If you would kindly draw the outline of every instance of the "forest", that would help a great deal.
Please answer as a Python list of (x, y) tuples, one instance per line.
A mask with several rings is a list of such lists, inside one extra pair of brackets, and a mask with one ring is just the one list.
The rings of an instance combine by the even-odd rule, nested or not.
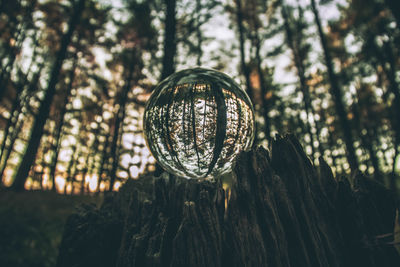
[(34, 190), (51, 190), (63, 194), (92, 194), (97, 192), (117, 190), (128, 179), (137, 179), (140, 175), (155, 171), (155, 161), (145, 144), (142, 129), (143, 111), (147, 100), (156, 84), (176, 71), (196, 66), (216, 69), (230, 76), (245, 89), (254, 104), (257, 132), (254, 146), (262, 145), (267, 148), (276, 134), (293, 133), (298, 137), (311, 161), (318, 165), (320, 156), (331, 166), (336, 176), (363, 172), (394, 190), (399, 190), (400, 184), (400, 76), (400, 8), (397, 0), (194, 0), (119, 0), (27, 0), (9, 1), (3, 0), (0, 4), (0, 166), (1, 186), (15, 191)]
[[(278, 236), (284, 247), (284, 230), (301, 229), (303, 234), (290, 234), (288, 240), (304, 247), (304, 254), (277, 249), (275, 260), (279, 261), (279, 253), (287, 253), (295, 264), (304, 259), (304, 266), (324, 266), (325, 257), (314, 257), (312, 250), (346, 254), (347, 247), (342, 245), (336, 230), (341, 229), (351, 245), (367, 236), (371, 242), (353, 255), (355, 260), (362, 259), (366, 262), (377, 255), (390, 266), (390, 257), (380, 251), (399, 242), (398, 199), (400, 192), (400, 1), (394, 0), (6, 0), (0, 1), (0, 266), (55, 266), (60, 249), (59, 266), (67, 266), (70, 259), (87, 260), (78, 253), (90, 247), (77, 241), (84, 229), (95, 250), (97, 244), (115, 245), (115, 250), (129, 254), (129, 236), (114, 244), (112, 235), (121, 229), (138, 230), (122, 223), (137, 219), (124, 212), (127, 206), (135, 210), (145, 207), (155, 213), (141, 212), (137, 220), (147, 220), (150, 226), (164, 233), (169, 244), (153, 254), (138, 253), (137, 266), (143, 266), (140, 261), (163, 259), (172, 263), (185, 253), (171, 255), (173, 233), (183, 242), (195, 234), (207, 235), (215, 230), (184, 228), (187, 212), (165, 213), (173, 202), (185, 201), (194, 207), (197, 203), (194, 195), (181, 197), (183, 190), (201, 191), (208, 196), (203, 203), (216, 224), (225, 224), (215, 236), (226, 234), (225, 245), (244, 235), (242, 229), (258, 229), (259, 225), (269, 225), (261, 235), (254, 233), (254, 251), (248, 246), (249, 253), (258, 253)], [(247, 190), (249, 171), (256, 167), (252, 191), (243, 199), (253, 204), (245, 211), (235, 189), (225, 221), (216, 211), (228, 207), (217, 197), (222, 189), (190, 180), (181, 185), (158, 180), (151, 192), (140, 177), (148, 175), (158, 177), (162, 171), (146, 145), (143, 130), (143, 117), (146, 103), (157, 84), (175, 72), (198, 66), (223, 72), (234, 79), (248, 95), (254, 107), (256, 131), (252, 154), (240, 157), (239, 186)], [(296, 170), (314, 165), (329, 179), (326, 193), (307, 180), (313, 171), (308, 167), (304, 173)], [(269, 168), (267, 150), (275, 146), (271, 162), (282, 181), (270, 184), (270, 170), (263, 181), (260, 172)], [(316, 242), (305, 247), (301, 235), (328, 236), (333, 247)], [(311, 196), (291, 185), (294, 176), (314, 190)], [(258, 257), (248, 258), (244, 252), (231, 258), (222, 252), (223, 258), (233, 262), (243, 255), (243, 259), (264, 260)], [(339, 256), (328, 266), (358, 266), (338, 264), (350, 260)], [(151, 224), (163, 216), (182, 219), (182, 225), (176, 220)], [(85, 207), (66, 224), (67, 217), (74, 212), (78, 203)], [(377, 188), (371, 201), (364, 190), (369, 186)], [(118, 264), (125, 266), (132, 257), (121, 257)], [(397, 208), (397, 232), (391, 233)], [(257, 159), (250, 168), (246, 159), (252, 155)], [(275, 208), (274, 200), (292, 212)], [(156, 196), (152, 206), (144, 196)], [(137, 192), (142, 187), (145, 192), (133, 197), (130, 191)], [(296, 151), (295, 155), (282, 153), (289, 148)], [(344, 199), (335, 199), (337, 187)], [(156, 231), (147, 238), (158, 241)], [(236, 221), (247, 217), (245, 227)], [(275, 224), (270, 218), (283, 221), (284, 225)], [(397, 194), (392, 202), (388, 189)], [(112, 256), (111, 249), (99, 256)], [(259, 219), (251, 222), (250, 212)], [(104, 200), (103, 209), (94, 209)], [(99, 264), (108, 264), (96, 255)], [(359, 223), (362, 211), (365, 223)], [(105, 201), (110, 196), (118, 195), (111, 201)], [(363, 181), (365, 175), (372, 183)], [(202, 254), (193, 254), (204, 260)], [(266, 215), (270, 208), (272, 217)]]

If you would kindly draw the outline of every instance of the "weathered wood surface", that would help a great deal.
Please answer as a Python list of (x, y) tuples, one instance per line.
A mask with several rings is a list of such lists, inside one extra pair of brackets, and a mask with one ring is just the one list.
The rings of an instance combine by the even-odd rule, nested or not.
[(328, 165), (321, 158), (318, 172), (308, 159), (296, 138), (287, 136), (283, 138), (277, 137), (272, 144), (271, 153), (260, 147), (239, 156), (235, 169), (234, 183), (230, 191), (230, 199), (225, 209), (225, 193), (220, 182), (186, 180), (164, 174), (157, 178), (147, 177), (127, 182), (118, 193), (108, 195), (100, 209), (91, 206), (83, 207), (78, 214), (71, 216), (67, 222), (59, 254), (57, 266), (117, 266), (121, 267), (138, 266), (263, 266), (281, 267), (338, 266), (389, 267), (400, 266), (399, 255), (393, 245), (393, 234), (397, 204), (395, 196), (379, 184), (361, 175), (354, 177), (352, 187), (346, 177), (334, 178)]

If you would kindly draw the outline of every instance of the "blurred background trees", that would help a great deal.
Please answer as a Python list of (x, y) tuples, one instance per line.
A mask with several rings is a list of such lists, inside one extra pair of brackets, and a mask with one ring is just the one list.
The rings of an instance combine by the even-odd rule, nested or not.
[(5, 1), (0, 1), (0, 165), (1, 185), (15, 190), (38, 189), (51, 190), (67, 194), (85, 194), (117, 189), (125, 181), (155, 170), (155, 161), (146, 147), (142, 132), (142, 116), (146, 101), (155, 85), (174, 71), (198, 65), (223, 71), (232, 77), (250, 94), (257, 114), (257, 143), (266, 146), (276, 133), (292, 132), (298, 136), (312, 161), (318, 165), (318, 157), (323, 157), (333, 168), (337, 175), (361, 171), (396, 190), (400, 189), (400, 86), (400, 42), (399, 9), (397, 2), (388, 0), (195, 0), (118, 0), (27, 0)]

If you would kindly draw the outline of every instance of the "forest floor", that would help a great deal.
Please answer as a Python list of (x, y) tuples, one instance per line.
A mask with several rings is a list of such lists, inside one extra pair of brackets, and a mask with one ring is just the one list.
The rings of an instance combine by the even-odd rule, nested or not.
[(102, 200), (102, 196), (72, 195), (61, 195), (53, 192), (45, 191), (29, 191), (18, 193), (4, 190), (0, 190), (0, 266), (7, 267), (19, 267), (26, 266), (39, 267), (55, 266), (58, 253), (58, 249), (62, 238), (64, 225), (68, 216), (76, 211), (81, 204), (90, 204), (99, 205)]

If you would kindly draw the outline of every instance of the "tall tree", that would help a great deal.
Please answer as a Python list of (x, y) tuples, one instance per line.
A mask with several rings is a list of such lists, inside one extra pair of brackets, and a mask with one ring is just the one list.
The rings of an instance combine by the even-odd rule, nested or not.
[(236, 5), (235, 9), (236, 13), (236, 22), (238, 30), (239, 38), (240, 60), (240, 67), (243, 74), (245, 78), (246, 90), (251, 100), (254, 101), (253, 91), (252, 89), (250, 77), (250, 70), (246, 62), (245, 43), (246, 38), (245, 37), (245, 33), (243, 13), (243, 9), (241, 0), (235, 0), (235, 5)]
[[(282, 2), (281, 8), (282, 18), (283, 16), (287, 43), (292, 53), (294, 63), (299, 81), (300, 85), (300, 89), (302, 93), (304, 102), (304, 109), (306, 113), (306, 124), (307, 132), (310, 138), (310, 145), (312, 149), (313, 153), (312, 158), (314, 161), (315, 149), (314, 135), (312, 131), (312, 127), (310, 122), (314, 112), (313, 109), (309, 89), (307, 85), (307, 81), (305, 72), (306, 70), (305, 62), (309, 49), (308, 44), (304, 44), (304, 36), (303, 32), (305, 27), (305, 24), (302, 17), (303, 11), (299, 5), (298, 9), (299, 13), (299, 17), (298, 21), (291, 23), (295, 25), (295, 30), (292, 29), (288, 7)], [(320, 152), (322, 156), (324, 154), (322, 150)]]
[[(24, 115), (22, 111), (23, 109), (27, 109), (29, 99), (31, 99), (33, 94), (37, 91), (39, 83), (39, 79), (43, 69), (44, 65), (40, 63), (39, 69), (33, 76), (30, 82), (25, 81), (27, 80), (22, 81), (28, 83), (27, 88), (25, 94), (20, 98), (22, 99), (17, 99), (15, 112), (11, 116), (9, 122), (11, 123), (7, 124), (8, 128), (3, 132), (4, 136), (2, 147), (0, 171), (0, 177), (3, 177), (5, 171), (7, 167), (7, 164), (13, 150), (14, 145), (16, 142), (24, 125)], [(22, 84), (18, 85), (22, 87)]]
[(266, 139), (270, 142), (271, 136), (271, 122), (269, 114), (270, 108), (271, 110), (270, 104), (267, 100), (268, 94), (271, 93), (267, 86), (268, 86), (266, 78), (262, 66), (262, 58), (261, 53), (263, 41), (260, 33), (260, 29), (262, 28), (261, 22), (258, 16), (258, 9), (257, 11), (258, 4), (258, 0), (252, 0), (249, 4), (250, 9), (249, 12), (249, 24), (252, 29), (251, 40), (252, 38), (252, 43), (255, 48), (255, 61), (257, 76), (259, 81), (261, 94), (262, 114), (264, 121), (264, 131)]
[(42, 138), (45, 123), (49, 115), (50, 107), (56, 90), (56, 86), (61, 68), (65, 58), (67, 49), (70, 42), (76, 26), (78, 23), (84, 8), (85, 0), (79, 0), (73, 4), (73, 12), (69, 22), (67, 31), (62, 38), (59, 51), (57, 53), (55, 61), (51, 71), (50, 77), (45, 95), (38, 111), (30, 136), (26, 150), (22, 158), (21, 163), (16, 174), (12, 189), (18, 191), (24, 190), (24, 185), (29, 173), (31, 167), (34, 161), (40, 142), (41, 136)]
[(175, 69), (175, 63), (174, 61), (176, 53), (176, 0), (164, 0), (166, 8), (165, 22), (164, 37), (164, 50), (162, 62), (162, 67), (161, 80), (165, 79), (165, 78), (174, 73)]
[[(113, 131), (113, 135), (110, 144), (110, 157), (108, 160), (110, 167), (109, 172), (110, 182), (109, 191), (113, 190), (117, 177), (117, 172), (120, 166), (121, 143), (124, 127), (124, 120), (126, 116), (126, 105), (131, 102), (135, 96), (131, 96), (132, 88), (139, 83), (140, 78), (142, 77), (143, 61), (141, 56), (142, 52), (151, 52), (155, 45), (155, 31), (152, 25), (151, 11), (148, 3), (137, 3), (133, 1), (127, 3), (130, 14), (129, 19), (121, 27), (119, 33), (120, 38), (123, 39), (126, 44), (123, 50), (117, 55), (115, 55), (112, 65), (117, 69), (123, 68), (122, 75), (125, 82), (121, 91), (115, 95), (115, 101), (117, 109), (112, 127)], [(175, 10), (174, 3), (167, 3), (167, 17), (169, 11), (175, 18), (175, 11), (168, 10), (168, 5), (173, 5), (172, 9)], [(173, 43), (167, 42), (167, 44), (175, 46), (174, 36)], [(167, 21), (171, 19), (170, 16), (165, 23), (173, 23)], [(173, 56), (172, 58), (170, 63), (173, 65)], [(165, 38), (169, 38), (167, 35)]]
[(27, 1), (29, 2), (15, 1), (7, 4), (6, 12), (2, 15), (7, 17), (4, 23), (0, 23), (0, 53), (1, 57), (0, 64), (0, 102), (5, 94), (7, 86), (5, 86), (11, 78), (15, 63), (18, 56), (21, 52), (23, 44), (30, 30), (34, 30), (32, 14), (37, 4), (37, 0)]
[(197, 45), (196, 49), (198, 54), (197, 55), (197, 65), (200, 66), (201, 66), (201, 61), (203, 54), (203, 50), (202, 46), (203, 42), (203, 35), (201, 29), (201, 9), (202, 7), (201, 0), (196, 0), (196, 23), (197, 21), (196, 29)]
[(221, 4), (218, 0), (195, 0), (195, 1), (186, 3), (184, 8), (181, 6), (179, 17), (177, 15), (177, 24), (176, 41), (178, 46), (177, 48), (180, 53), (184, 53), (186, 57), (177, 57), (176, 64), (188, 65), (192, 65), (194, 61), (197, 66), (200, 66), (205, 63), (209, 65), (209, 57), (204, 60), (205, 53), (204, 48), (213, 38), (206, 36), (205, 31), (208, 22), (217, 14), (216, 11)]
[(361, 143), (365, 148), (368, 152), (369, 159), (374, 169), (374, 178), (382, 183), (384, 183), (383, 177), (379, 162), (379, 158), (377, 156), (377, 151), (374, 147), (378, 147), (376, 144), (378, 132), (379, 125), (376, 125), (382, 120), (378, 120), (377, 117), (381, 117), (382, 109), (376, 101), (376, 99), (370, 86), (361, 83), (357, 91), (357, 99), (353, 103), (353, 111), (356, 127), (358, 128), (357, 130), (360, 134)]
[(343, 131), (343, 137), (346, 147), (347, 151), (346, 155), (352, 172), (355, 172), (359, 170), (358, 163), (355, 151), (354, 144), (354, 139), (351, 128), (350, 124), (347, 118), (347, 114), (343, 100), (341, 89), (339, 84), (339, 80), (334, 70), (333, 63), (324, 31), (323, 30), (319, 12), (315, 0), (311, 0), (311, 8), (314, 15), (315, 22), (317, 26), (318, 33), (323, 51), (323, 55), (325, 60), (325, 64), (327, 69), (331, 92), (335, 102), (335, 107), (339, 122), (341, 126), (341, 130)]
[[(400, 132), (400, 119), (397, 115), (400, 110), (400, 89), (398, 81), (395, 77), (398, 70), (399, 53), (398, 44), (400, 31), (396, 28), (395, 18), (391, 16), (388, 5), (379, 0), (351, 0), (348, 8), (342, 10), (342, 15), (340, 20), (330, 25), (330, 34), (335, 39), (333, 43), (341, 47), (335, 56), (340, 62), (345, 75), (344, 79), (348, 85), (360, 84), (363, 86), (357, 86), (357, 100), (360, 111), (369, 115), (364, 124), (365, 139), (370, 137), (373, 144), (372, 149), (380, 154), (379, 159), (382, 166), (382, 172), (386, 168), (388, 156), (392, 158), (392, 172), (391, 185), (395, 186), (395, 160), (399, 152)], [(352, 53), (347, 52), (343, 40), (352, 39)], [(363, 99), (362, 95), (370, 95), (376, 104), (372, 104), (373, 101)], [(364, 145), (370, 153), (373, 151)], [(365, 88), (372, 88), (369, 93)], [(395, 151), (386, 153), (387, 149)], [(374, 76), (374, 80), (367, 79)]]
[(59, 154), (60, 150), (61, 139), (62, 129), (64, 125), (65, 117), (67, 110), (67, 105), (70, 100), (70, 95), (73, 85), (75, 79), (75, 75), (77, 62), (77, 58), (74, 56), (73, 64), (68, 77), (69, 81), (67, 87), (64, 98), (64, 102), (61, 109), (59, 116), (59, 121), (57, 126), (54, 132), (54, 138), (55, 142), (53, 146), (53, 152), (50, 165), (50, 179), (53, 185), (51, 190), (55, 191), (56, 187), (55, 184), (56, 168)]
[(120, 95), (117, 96), (118, 109), (116, 114), (114, 126), (113, 137), (111, 144), (111, 162), (112, 160), (111, 170), (109, 174), (110, 176), (110, 182), (109, 191), (112, 191), (116, 180), (116, 174), (119, 162), (118, 143), (121, 133), (120, 133), (122, 126), (123, 120), (125, 117), (126, 110), (125, 107), (127, 103), (128, 99), (128, 94), (132, 87), (134, 82), (134, 77), (137, 61), (137, 57), (136, 50), (132, 49), (130, 54), (128, 58), (130, 62), (129, 66), (126, 70), (125, 79), (126, 81), (123, 89)]

